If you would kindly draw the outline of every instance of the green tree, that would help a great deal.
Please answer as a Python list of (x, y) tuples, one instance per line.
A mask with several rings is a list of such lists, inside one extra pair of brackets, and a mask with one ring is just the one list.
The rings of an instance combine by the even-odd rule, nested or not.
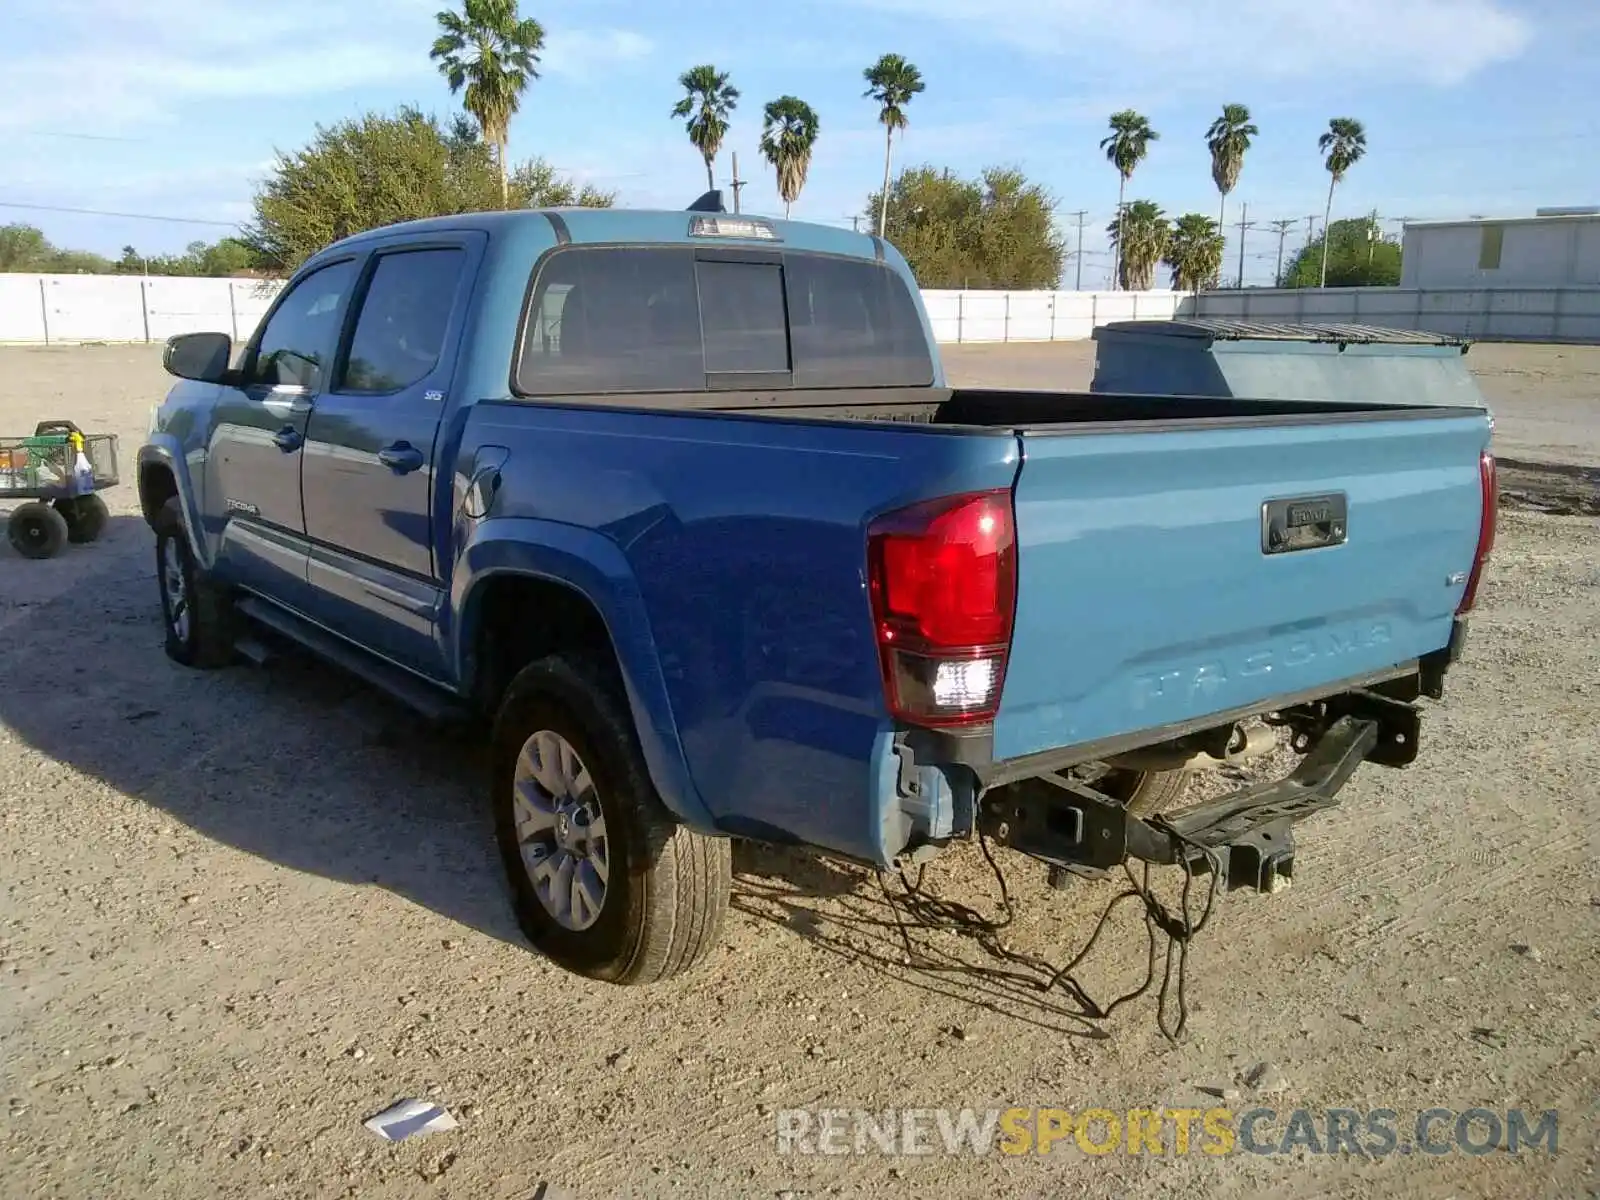
[[(1284, 270), (1279, 286), (1289, 288), (1398, 286), (1401, 278), (1401, 244), (1397, 239), (1383, 235), (1375, 215), (1334, 221), (1325, 234), (1310, 241), (1296, 253)], [(1325, 269), (1323, 263), (1325, 248), (1328, 252)]]
[[(1117, 111), (1109, 119), (1110, 133), (1099, 145), (1119, 174), (1118, 220), (1124, 210), (1125, 189), (1136, 168), (1148, 155), (1150, 144), (1159, 139), (1159, 135), (1152, 127), (1146, 117), (1130, 109)], [(1113, 281), (1120, 281), (1124, 274), (1121, 262), (1121, 245), (1117, 244)], [(1158, 253), (1149, 266), (1152, 273)]]
[(464, 0), (462, 13), (444, 9), (435, 15), (440, 31), (430, 51), (453, 94), (464, 89), (463, 107), (477, 120), (484, 140), (493, 145), (501, 177), (502, 202), (507, 202), (509, 184), (507, 149), (510, 121), (520, 107), (521, 97), (531, 79), (538, 79), (539, 52), (543, 49), (544, 31), (535, 19), (519, 17), (517, 0)]
[(805, 184), (812, 155), (819, 131), (818, 117), (809, 105), (795, 97), (787, 95), (765, 105), (764, 122), (760, 143), (761, 153), (776, 171), (778, 193), (785, 204), (785, 218), (789, 216), (791, 204), (797, 199)]
[(211, 277), (226, 277), (239, 275), (256, 270), (259, 266), (259, 258), (248, 242), (238, 237), (228, 236), (203, 249), (199, 257), (199, 274)]
[(1231, 103), (1224, 105), (1221, 115), (1212, 123), (1207, 133), (1207, 144), (1211, 157), (1212, 178), (1221, 196), (1217, 226), (1225, 229), (1225, 213), (1226, 199), (1238, 182), (1245, 154), (1260, 131), (1251, 121), (1249, 109), (1243, 104)]
[[(892, 182), (886, 236), (907, 258), (920, 287), (931, 288), (1054, 289), (1059, 283), (1066, 247), (1054, 224), (1054, 199), (1039, 185), (1030, 182), (1016, 169), (988, 167), (979, 179), (963, 179), (950, 171), (924, 166), (902, 171)], [(884, 211), (882, 194), (874, 192), (867, 198), (866, 215)]]
[(878, 236), (886, 236), (887, 205), (890, 194), (892, 147), (895, 131), (902, 131), (908, 126), (907, 107), (914, 98), (925, 90), (925, 84), (917, 67), (898, 54), (885, 54), (872, 66), (862, 72), (868, 87), (864, 95), (879, 105), (879, 121), (885, 128), (886, 141), (883, 183), (877, 220)]
[(244, 237), (264, 268), (288, 270), (328, 243), (364, 230), (403, 221), (455, 213), (567, 202), (590, 206), (608, 206), (614, 197), (588, 188), (574, 190), (539, 160), (515, 168), (509, 181), (502, 176), (485, 140), (461, 138), (459, 127), (446, 132), (434, 117), (407, 106), (394, 115), (372, 113), (318, 129), (311, 143), (295, 153), (278, 152), (275, 166), (256, 191), (255, 218)]
[[(1324, 157), (1324, 164), (1330, 175), (1330, 183), (1325, 211), (1324, 230), (1329, 227), (1334, 189), (1351, 167), (1363, 157), (1366, 151), (1366, 138), (1362, 122), (1352, 118), (1339, 117), (1330, 120), (1328, 129), (1319, 137), (1318, 146)], [(1328, 254), (1328, 240), (1324, 239), (1320, 286), (1327, 286)]]
[(680, 75), (679, 83), (686, 93), (672, 109), (672, 117), (683, 119), (689, 139), (702, 156), (706, 169), (708, 190), (715, 190), (714, 164), (727, 132), (731, 115), (736, 107), (740, 93), (729, 81), (729, 74), (718, 71), (712, 64), (701, 64)]
[(58, 252), (40, 229), (19, 222), (0, 226), (0, 272), (40, 272), (48, 270), (51, 261)]
[(512, 172), (509, 190), (512, 208), (552, 208), (571, 207), (608, 208), (614, 205), (617, 193), (601, 190), (589, 184), (579, 185), (558, 175), (555, 168), (540, 158), (520, 163)]
[(1160, 208), (1150, 200), (1135, 200), (1125, 206), (1118, 218), (1108, 226), (1107, 231), (1117, 252), (1118, 285), (1126, 290), (1149, 290), (1153, 288), (1156, 268), (1166, 253), (1171, 234), (1171, 227)]
[(1175, 223), (1168, 238), (1162, 260), (1172, 271), (1172, 285), (1176, 290), (1198, 292), (1201, 288), (1214, 285), (1220, 273), (1224, 246), (1224, 238), (1218, 222), (1202, 214), (1190, 213), (1179, 218)]

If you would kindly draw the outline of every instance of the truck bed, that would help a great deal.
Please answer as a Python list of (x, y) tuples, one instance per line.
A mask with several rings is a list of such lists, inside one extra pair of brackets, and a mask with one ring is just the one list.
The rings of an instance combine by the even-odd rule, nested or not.
[(1356, 402), (1130, 394), (1037, 390), (946, 388), (876, 388), (807, 391), (665, 394), (585, 398), (584, 406), (648, 409), (661, 412), (717, 414), (803, 420), (909, 423), (959, 429), (1034, 428), (1076, 425), (1146, 427), (1153, 424), (1238, 423), (1258, 422), (1317, 423), (1476, 411), (1470, 408), (1444, 409), (1436, 405), (1367, 404)]
[[(1448, 646), (1478, 541), (1489, 421), (1483, 409), (928, 388), (923, 389), (638, 397), (613, 405), (605, 397), (475, 404), (464, 444), (504, 447), (511, 457), (494, 527), (600, 532), (622, 558), (608, 570), (636, 581), (642, 661), (660, 658), (662, 714), (677, 732), (694, 785), (723, 828), (748, 836), (805, 842), (885, 862), (921, 822), (949, 818), (878, 809), (879, 784), (862, 780), (861, 761), (892, 771), (891, 736), (865, 579), (867, 526), (878, 515), (936, 497), (985, 491), (1010, 493), (1015, 523), (1017, 601), (998, 710), (991, 724), (964, 736), (963, 761), (1003, 771), (1016, 762), (1098, 757), (1095, 746), (1152, 743), (1210, 714), (1262, 711), (1283, 697), (1330, 694)], [(1267, 515), (1298, 504), (1315, 525), (1325, 500), (1349, 528), (1329, 544), (1269, 549)]]

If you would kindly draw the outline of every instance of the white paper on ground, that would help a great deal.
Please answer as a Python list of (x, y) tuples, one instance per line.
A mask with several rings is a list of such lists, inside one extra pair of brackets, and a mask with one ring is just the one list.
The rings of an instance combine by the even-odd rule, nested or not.
[(363, 1126), (389, 1141), (399, 1141), (414, 1135), (452, 1130), (458, 1127), (458, 1123), (449, 1112), (437, 1104), (417, 1099), (405, 1099), (366, 1120)]

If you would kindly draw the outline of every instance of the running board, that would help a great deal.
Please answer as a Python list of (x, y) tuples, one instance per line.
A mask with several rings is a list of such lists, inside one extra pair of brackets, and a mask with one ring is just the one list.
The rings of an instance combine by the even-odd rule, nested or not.
[[(460, 721), (468, 717), (468, 710), (447, 693), (404, 670), (377, 658), (316, 625), (257, 597), (247, 596), (235, 601), (235, 611), (252, 622), (292, 642), (322, 659), (373, 686), (430, 721), (442, 724)], [(244, 656), (259, 663), (270, 658), (270, 652), (255, 639), (247, 636), (238, 639), (237, 647)]]

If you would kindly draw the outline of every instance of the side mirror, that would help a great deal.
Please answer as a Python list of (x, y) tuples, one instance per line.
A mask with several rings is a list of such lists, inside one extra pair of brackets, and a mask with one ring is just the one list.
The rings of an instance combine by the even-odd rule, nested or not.
[(163, 365), (167, 372), (180, 378), (215, 384), (224, 382), (228, 374), (232, 350), (231, 338), (226, 334), (215, 332), (197, 332), (172, 336), (167, 341), (164, 352)]

